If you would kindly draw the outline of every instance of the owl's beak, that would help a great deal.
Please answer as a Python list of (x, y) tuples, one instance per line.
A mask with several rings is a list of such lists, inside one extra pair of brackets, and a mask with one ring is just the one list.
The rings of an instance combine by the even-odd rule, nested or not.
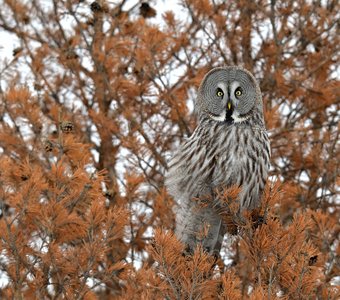
[(231, 110), (232, 106), (232, 104), (230, 100), (227, 102), (227, 106), (228, 110)]

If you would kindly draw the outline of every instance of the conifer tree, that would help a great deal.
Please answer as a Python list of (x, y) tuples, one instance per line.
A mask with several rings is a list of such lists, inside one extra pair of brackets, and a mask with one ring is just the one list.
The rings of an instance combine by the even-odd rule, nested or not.
[[(339, 4), (336, 0), (257, 1), (180, 0), (177, 6), (167, 8), (164, 1), (48, 0), (0, 0), (0, 33), (10, 37), (9, 43), (3, 43), (0, 53), (12, 46), (12, 58), (0, 57), (0, 280), (0, 297), (6, 299), (340, 299), (339, 279), (339, 131)], [(234, 218), (237, 189), (225, 189), (219, 192), (220, 201), (230, 207), (231, 214), (223, 217), (231, 228), (218, 260), (198, 247), (192, 255), (183, 255), (185, 246), (174, 237), (173, 201), (164, 188), (164, 175), (169, 157), (184, 138), (192, 133), (197, 121), (192, 108), (199, 84), (207, 70), (220, 65), (242, 65), (254, 74), (259, 81), (263, 95), (266, 122), (272, 145), (272, 168), (260, 210), (261, 222), (254, 221), (250, 212), (241, 221)]]

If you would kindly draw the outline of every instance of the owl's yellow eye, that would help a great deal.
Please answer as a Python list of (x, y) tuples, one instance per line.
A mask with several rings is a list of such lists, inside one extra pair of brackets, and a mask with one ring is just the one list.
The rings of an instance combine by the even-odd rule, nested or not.
[(235, 96), (237, 96), (238, 97), (242, 95), (242, 90), (239, 86), (235, 91)]
[(219, 97), (223, 97), (224, 94), (222, 90), (220, 89), (218, 89), (216, 93), (217, 96)]

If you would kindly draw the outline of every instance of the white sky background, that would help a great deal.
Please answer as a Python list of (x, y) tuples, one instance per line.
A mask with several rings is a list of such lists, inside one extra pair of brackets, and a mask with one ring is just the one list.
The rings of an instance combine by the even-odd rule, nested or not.
[(17, 46), (15, 45), (19, 45), (19, 43), (15, 36), (4, 31), (0, 29), (0, 58), (1, 66), (3, 65), (3, 61), (4, 59), (11, 60), (13, 57), (13, 51)]

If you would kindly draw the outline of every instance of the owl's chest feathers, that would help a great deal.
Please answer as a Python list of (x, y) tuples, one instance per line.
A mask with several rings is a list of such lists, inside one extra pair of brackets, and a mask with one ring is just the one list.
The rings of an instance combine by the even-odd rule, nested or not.
[(216, 123), (209, 128), (207, 127), (197, 128), (192, 136), (183, 147), (181, 162), (184, 164), (183, 173), (187, 178), (183, 181), (183, 185), (190, 189), (197, 190), (205, 190), (205, 186), (214, 187), (223, 185), (228, 186), (235, 184), (241, 184), (244, 176), (239, 177), (241, 170), (247, 170), (255, 172), (257, 156), (261, 152), (257, 144), (261, 143), (261, 131), (255, 128), (240, 126), (226, 126)]
[[(205, 161), (206, 163), (210, 162), (210, 169), (212, 169), (211, 176), (207, 180), (212, 181), (216, 180), (216, 176), (222, 169), (225, 173), (226, 177), (229, 177), (234, 164), (239, 162), (242, 158), (242, 148), (247, 139), (246, 135), (240, 134), (239, 129), (235, 126), (215, 126), (206, 134), (209, 136), (200, 136), (198, 142), (198, 147), (201, 148), (200, 157), (199, 161)], [(198, 170), (203, 171), (203, 168)], [(241, 137), (245, 136), (245, 139)]]
[(181, 146), (169, 164), (169, 170), (166, 177), (166, 184), (170, 193), (178, 201), (183, 201), (180, 199), (190, 199), (202, 195), (210, 194), (215, 187), (227, 187), (235, 184), (242, 187), (243, 194), (242, 198), (247, 199), (255, 198), (248, 195), (258, 195), (258, 191), (263, 189), (267, 175), (267, 171), (269, 166), (269, 141), (264, 128), (248, 124), (242, 125), (228, 125), (215, 122), (210, 124), (200, 124), (189, 139)]

